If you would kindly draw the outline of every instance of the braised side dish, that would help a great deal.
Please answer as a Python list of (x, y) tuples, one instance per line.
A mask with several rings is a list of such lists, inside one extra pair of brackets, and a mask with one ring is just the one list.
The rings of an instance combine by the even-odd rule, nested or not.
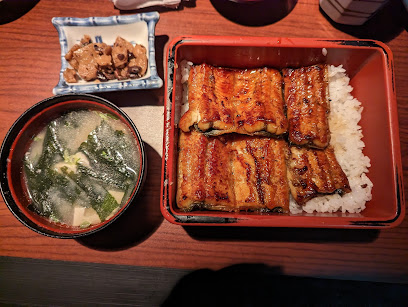
[(199, 209), (234, 211), (246, 210), (257, 211), (289, 212), (290, 194), (300, 206), (316, 196), (337, 193), (341, 195), (351, 191), (347, 177), (336, 159), (333, 148), (329, 145), (330, 133), (328, 122), (329, 106), (327, 65), (318, 65), (296, 69), (285, 69), (281, 72), (268, 68), (245, 70), (218, 68), (205, 64), (193, 66), (190, 70), (188, 81), (188, 97), (189, 109), (180, 120), (177, 195), (177, 206), (184, 211)]
[(141, 78), (146, 74), (148, 63), (146, 49), (143, 45), (137, 44), (135, 46), (118, 35), (113, 46), (110, 46), (105, 43), (93, 43), (89, 35), (86, 35), (81, 39), (80, 44), (75, 44), (65, 56), (72, 68), (67, 68), (63, 74), (67, 83), (76, 83), (81, 79), (87, 81), (91, 81), (98, 80), (102, 82), (116, 79), (120, 80)]

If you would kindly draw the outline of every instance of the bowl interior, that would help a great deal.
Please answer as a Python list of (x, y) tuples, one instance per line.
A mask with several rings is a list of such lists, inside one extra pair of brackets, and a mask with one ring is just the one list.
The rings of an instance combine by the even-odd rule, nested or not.
[[(363, 109), (360, 125), (363, 131), (365, 145), (364, 154), (370, 158), (371, 164), (368, 175), (374, 185), (372, 192), (372, 200), (366, 203), (366, 209), (359, 214), (341, 213), (330, 214), (314, 213), (290, 214), (289, 218), (316, 217), (334, 217), (341, 218), (336, 221), (332, 220), (338, 226), (346, 225), (351, 219), (356, 218), (360, 221), (374, 222), (381, 221), (395, 222), (401, 211), (401, 181), (401, 177), (397, 169), (400, 162), (400, 156), (398, 140), (398, 123), (393, 119), (396, 101), (392, 91), (393, 87), (393, 77), (387, 52), (380, 46), (375, 47), (366, 45), (350, 44), (319, 43), (299, 40), (294, 42), (288, 39), (282, 44), (265, 40), (233, 41), (191, 39), (187, 38), (170, 51), (168, 55), (174, 55), (174, 62), (173, 83), (167, 86), (172, 86), (172, 95), (173, 99), (170, 130), (169, 156), (171, 160), (167, 169), (169, 178), (168, 203), (172, 215), (189, 216), (217, 216), (238, 218), (252, 216), (261, 219), (267, 218), (272, 215), (278, 216), (274, 213), (255, 214), (257, 213), (195, 212), (184, 213), (179, 210), (175, 202), (177, 175), (177, 147), (178, 133), (177, 124), (180, 118), (182, 90), (181, 81), (181, 75), (178, 71), (179, 64), (183, 59), (197, 64), (206, 63), (218, 66), (238, 68), (251, 68), (267, 66), (279, 69), (286, 67), (297, 67), (325, 63), (335, 65), (343, 65), (354, 89), (352, 95), (362, 103)], [(279, 217), (283, 221), (279, 226), (296, 226), (296, 222), (288, 222), (288, 217)], [(303, 225), (323, 227), (314, 220), (311, 225), (307, 223)]]
[[(31, 228), (41, 233), (54, 236), (69, 237), (86, 234), (90, 233), (105, 226), (110, 223), (125, 210), (132, 200), (139, 189), (142, 181), (144, 170), (144, 152), (139, 133), (129, 118), (116, 107), (112, 105), (108, 102), (98, 98), (84, 97), (81, 98), (74, 95), (63, 95), (41, 102), (30, 109), (19, 118), (9, 132), (2, 149), (2, 163), (6, 160), (6, 182), (2, 182), (2, 192), (8, 206), (18, 219)], [(35, 136), (51, 121), (73, 110), (94, 110), (114, 115), (127, 125), (134, 136), (141, 163), (140, 164), (139, 177), (128, 201), (113, 217), (101, 223), (82, 229), (61, 224), (54, 223), (28, 209), (31, 202), (26, 186), (23, 171), (23, 162), (25, 153), (27, 152)]]

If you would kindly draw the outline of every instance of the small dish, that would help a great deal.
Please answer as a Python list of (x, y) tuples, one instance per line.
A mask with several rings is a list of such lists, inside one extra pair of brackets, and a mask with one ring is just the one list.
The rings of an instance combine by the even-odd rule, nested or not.
[[(155, 12), (119, 16), (103, 17), (75, 18), (69, 17), (55, 17), (51, 20), (58, 32), (61, 49), (61, 63), (60, 78), (58, 84), (53, 90), (53, 94), (82, 93), (88, 93), (129, 90), (158, 88), (162, 87), (163, 83), (162, 79), (158, 76), (157, 72), (155, 56), (155, 28), (156, 24), (159, 19), (159, 13)], [(147, 50), (149, 65), (146, 73), (141, 79), (115, 80), (111, 80), (103, 83), (98, 80), (89, 82), (81, 80), (77, 83), (67, 83), (62, 75), (65, 69), (70, 66), (64, 57), (74, 44), (78, 43), (85, 34), (89, 34), (93, 42), (103, 42), (112, 46), (117, 36), (120, 36), (133, 44), (137, 43), (145, 46)]]
[[(1, 174), (0, 189), (4, 200), (9, 209), (18, 220), (30, 229), (43, 235), (58, 238), (74, 238), (91, 234), (104, 228), (117, 219), (131, 204), (140, 191), (146, 174), (146, 160), (143, 142), (137, 128), (128, 116), (117, 106), (105, 99), (87, 94), (65, 94), (51, 97), (40, 102), (30, 108), (21, 115), (9, 130), (2, 144), (0, 152), (0, 165)], [(120, 207), (116, 213), (112, 213), (102, 222), (82, 228), (59, 223), (55, 223), (31, 210), (32, 201), (29, 195), (24, 174), (24, 157), (33, 142), (35, 136), (51, 121), (70, 112), (80, 110), (89, 110), (101, 112), (119, 119), (128, 127), (134, 138), (137, 151), (135, 157), (139, 160), (138, 174), (133, 188), (130, 192), (127, 201)]]
[[(172, 223), (180, 225), (221, 226), (287, 227), (334, 228), (388, 228), (398, 226), (405, 217), (405, 207), (399, 134), (392, 52), (386, 45), (377, 41), (292, 38), (206, 36), (188, 36), (175, 39), (168, 45), (165, 87), (166, 86), (162, 175), (162, 189), (161, 210), (164, 217)], [(340, 212), (330, 213), (291, 213), (286, 215), (270, 212), (246, 212), (200, 211), (184, 212), (178, 208), (176, 203), (178, 144), (178, 125), (183, 109), (182, 61), (187, 61), (197, 64), (205, 63), (216, 66), (238, 68), (273, 67), (279, 69), (287, 67), (299, 67), (323, 63), (334, 65), (343, 65), (350, 78), (350, 85), (354, 88), (353, 95), (361, 102), (364, 109), (360, 123), (364, 134), (365, 147), (363, 152), (372, 160), (368, 175), (374, 185), (372, 192), (372, 199), (366, 203), (366, 208), (359, 213), (344, 213)]]

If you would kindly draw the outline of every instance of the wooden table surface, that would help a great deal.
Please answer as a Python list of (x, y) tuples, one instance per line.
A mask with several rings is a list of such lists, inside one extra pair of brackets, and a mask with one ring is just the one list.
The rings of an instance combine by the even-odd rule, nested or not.
[[(131, 207), (114, 224), (97, 234), (76, 240), (65, 240), (49, 238), (35, 233), (16, 220), (4, 203), (0, 201), (0, 256), (7, 256), (98, 263), (185, 269), (209, 268), (218, 269), (240, 263), (262, 263), (275, 268), (288, 275), (387, 282), (408, 282), (408, 218), (397, 228), (386, 230), (265, 229), (259, 228), (192, 228), (176, 226), (163, 219), (159, 210), (160, 190), (161, 158), (153, 149), (148, 148), (148, 174), (143, 192), (137, 204)], [(293, 11), (285, 18), (271, 25), (259, 27), (243, 26), (230, 21), (219, 14), (208, 0), (189, 1), (178, 10), (160, 9), (160, 19), (156, 28), (156, 57), (159, 73), (163, 80), (164, 55), (168, 42), (179, 35), (224, 35), (290, 37), (343, 38), (365, 37), (381, 39), (387, 43), (394, 55), (402, 156), (405, 178), (408, 178), (408, 34), (399, 23), (398, 17), (401, 9), (393, 10), (397, 17), (388, 14), (389, 24), (373, 25), (356, 29), (351, 27), (335, 27), (320, 13), (317, 0), (299, 0)], [(17, 20), (0, 26), (0, 140), (4, 138), (9, 128), (22, 112), (37, 102), (52, 95), (52, 90), (58, 81), (60, 66), (60, 48), (57, 32), (51, 23), (51, 17), (58, 16), (87, 17), (92, 16), (108, 16), (138, 12), (118, 11), (109, 0), (86, 0), (64, 1), (41, 0), (34, 8)], [(163, 106), (163, 89), (101, 94), (119, 106), (140, 105)], [(405, 181), (405, 196), (408, 191), (407, 181)]]

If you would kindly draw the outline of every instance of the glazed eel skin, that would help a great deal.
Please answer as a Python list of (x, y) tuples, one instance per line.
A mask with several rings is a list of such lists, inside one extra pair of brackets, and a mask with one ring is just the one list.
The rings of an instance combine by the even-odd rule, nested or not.
[(216, 67), (206, 64), (194, 65), (190, 70), (188, 82), (188, 98), (189, 108), (179, 121), (179, 127), (184, 133), (194, 129), (209, 135), (218, 135), (235, 132), (241, 134), (253, 135), (280, 136), (287, 132), (288, 123), (285, 113), (282, 92), (282, 76), (279, 71), (269, 68), (248, 69), (242, 70)]
[[(300, 206), (320, 195), (337, 193), (343, 194), (351, 191), (347, 177), (335, 157), (334, 150), (330, 145), (328, 79), (328, 66), (323, 64), (295, 69), (283, 69), (284, 93), (285, 103), (282, 98), (282, 78), (279, 72), (268, 68), (249, 70), (237, 70), (218, 68), (203, 64), (191, 67), (189, 78), (189, 110), (184, 114), (179, 123), (180, 131), (179, 144), (177, 200), (178, 207), (184, 211), (199, 209), (234, 211), (246, 210), (261, 211), (289, 212), (289, 193)], [(251, 135), (283, 136), (287, 133), (289, 144), (282, 138), (269, 138)], [(287, 110), (287, 121), (285, 115), (285, 106)], [(209, 137), (212, 135), (222, 135), (218, 137)]]
[(288, 136), (289, 140), (292, 144), (318, 148), (324, 148), (329, 145), (330, 139), (330, 133), (328, 120), (330, 107), (329, 103), (328, 82), (328, 66), (324, 64), (317, 65), (295, 69), (287, 68), (282, 70), (284, 81), (284, 93), (287, 110), (287, 115), (289, 123)]
[(241, 135), (230, 135), (218, 137), (207, 137), (201, 133), (194, 131), (186, 133), (180, 131), (179, 145), (177, 193), (177, 206), (184, 211), (190, 211), (194, 209), (201, 209), (231, 211), (241, 211), (239, 210), (289, 212), (289, 186), (287, 181), (286, 158), (288, 154), (288, 148), (285, 141), (276, 139)]
[(348, 179), (338, 162), (335, 156), (334, 149), (329, 145), (326, 149), (322, 150), (293, 146), (290, 147), (289, 157), (287, 161), (288, 171), (288, 180), (290, 187), (291, 193), (298, 204), (303, 205), (308, 201), (313, 198), (320, 195), (327, 194), (338, 193), (342, 195), (351, 191)]

